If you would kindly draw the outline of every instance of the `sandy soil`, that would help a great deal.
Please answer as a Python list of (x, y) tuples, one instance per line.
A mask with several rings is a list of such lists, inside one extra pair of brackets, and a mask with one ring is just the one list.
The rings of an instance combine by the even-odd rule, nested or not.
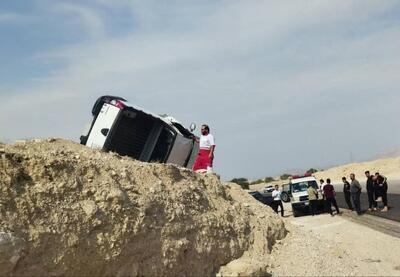
[[(400, 157), (393, 158), (388, 158), (356, 163), (347, 164), (338, 166), (322, 171), (312, 174), (318, 179), (323, 179), (330, 178), (333, 183), (342, 183), (341, 178), (344, 176), (349, 179), (350, 173), (355, 173), (356, 177), (359, 181), (363, 181), (365, 178), (364, 172), (368, 170), (372, 173), (379, 172), (383, 175), (388, 178), (389, 181), (396, 180), (396, 181), (400, 180)], [(261, 183), (249, 186), (251, 190), (257, 190), (261, 191), (265, 187), (269, 185), (274, 185), (276, 184), (280, 186), (285, 183), (290, 182), (287, 180), (280, 180), (279, 176), (275, 176), (275, 181), (268, 183)]]
[(276, 240), (284, 238), (286, 231), (283, 221), (274, 214), (270, 208), (257, 201), (236, 184), (222, 183), (214, 174), (197, 174), (190, 170), (167, 164), (145, 163), (111, 153), (106, 153), (64, 140), (49, 139), (23, 142), (12, 145), (0, 146), (0, 276), (202, 276), (263, 275), (267, 274), (269, 252)]
[(271, 274), (281, 276), (324, 276), (400, 276), (400, 239), (385, 234), (348, 220), (345, 215), (332, 217), (328, 214), (313, 216), (306, 216), (295, 218), (291, 216), (285, 218), (285, 224), (290, 234), (284, 239), (276, 244), (271, 255)]
[(400, 157), (395, 158), (391, 158), (381, 159), (376, 160), (358, 163), (353, 163), (335, 167), (313, 174), (317, 178), (331, 178), (332, 182), (341, 182), (341, 178), (344, 176), (349, 178), (350, 173), (355, 173), (357, 179), (364, 179), (364, 173), (367, 169), (372, 173), (379, 172), (391, 180), (400, 180)]

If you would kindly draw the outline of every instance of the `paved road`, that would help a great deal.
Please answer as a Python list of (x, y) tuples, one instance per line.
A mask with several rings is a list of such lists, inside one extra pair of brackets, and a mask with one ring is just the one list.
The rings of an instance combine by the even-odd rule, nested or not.
[[(369, 212), (367, 211), (368, 207), (368, 200), (366, 191), (365, 186), (365, 182), (363, 185), (362, 183), (363, 189), (361, 196), (361, 207), (364, 212), (368, 214), (400, 222), (400, 180), (388, 180), (388, 200), (389, 212), (383, 212), (377, 211)], [(335, 189), (337, 193), (337, 200), (339, 207), (348, 208), (344, 198), (344, 194), (342, 192), (342, 185), (338, 184), (335, 184)], [(382, 205), (382, 203), (379, 204)]]
[[(390, 180), (389, 178), (388, 183), (388, 193), (391, 194), (400, 194), (400, 180)], [(333, 184), (335, 188), (336, 192), (342, 192), (343, 190), (343, 184), (341, 183), (339, 184)], [(363, 192), (366, 192), (365, 178), (361, 180), (358, 180), (360, 183), (363, 189)], [(349, 182), (351, 181), (349, 180), (348, 180)]]

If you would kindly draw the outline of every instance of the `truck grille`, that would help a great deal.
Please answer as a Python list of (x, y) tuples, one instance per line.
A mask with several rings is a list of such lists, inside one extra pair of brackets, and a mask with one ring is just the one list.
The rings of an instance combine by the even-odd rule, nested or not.
[(301, 201), (307, 201), (308, 200), (308, 196), (300, 196), (299, 199)]

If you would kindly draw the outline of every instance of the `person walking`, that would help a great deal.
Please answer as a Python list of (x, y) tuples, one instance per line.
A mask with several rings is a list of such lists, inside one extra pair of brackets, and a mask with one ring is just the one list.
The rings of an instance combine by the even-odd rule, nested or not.
[(213, 169), (212, 170), (213, 165), (215, 145), (215, 141), (213, 136), (210, 132), (209, 125), (203, 124), (201, 128), (201, 134), (200, 139), (194, 136), (193, 137), (199, 144), (200, 149), (197, 157), (193, 166), (193, 170), (199, 172), (205, 172), (212, 173)]
[(309, 183), (308, 186), (307, 190), (308, 194), (309, 204), (309, 208), (310, 212), (312, 215), (313, 217), (316, 213), (317, 207), (318, 194), (318, 190)]
[(373, 176), (371, 176), (369, 171), (365, 171), (365, 175), (367, 179), (366, 182), (366, 188), (368, 197), (368, 201), (369, 205), (368, 211), (372, 211), (372, 210), (376, 211), (377, 209), (377, 203), (375, 200), (375, 192)]
[(283, 204), (281, 200), (281, 192), (278, 185), (275, 185), (275, 189), (272, 191), (272, 195), (274, 203), (274, 210), (278, 215), (278, 207), (280, 207), (280, 212), (282, 217), (284, 217), (284, 211)]
[(352, 212), (353, 210), (353, 206), (351, 202), (350, 184), (347, 180), (346, 177), (342, 177), (343, 187), (343, 191), (346, 203), (348, 207)]
[(355, 174), (351, 172), (350, 177), (351, 181), (350, 188), (351, 197), (355, 208), (358, 215), (360, 215), (362, 214), (361, 209), (360, 197), (362, 188), (359, 182), (355, 178)]
[(376, 178), (376, 183), (375, 187), (378, 192), (378, 194), (382, 201), (384, 206), (381, 212), (386, 212), (388, 211), (387, 194), (388, 187), (387, 180), (386, 178), (378, 173), (375, 174)]
[(324, 192), (326, 205), (326, 208), (331, 215), (332, 217), (333, 215), (332, 208), (332, 204), (335, 207), (337, 214), (341, 214), (340, 213), (335, 197), (336, 194), (333, 185), (331, 184), (331, 180), (329, 178), (326, 180), (326, 184), (324, 187)]

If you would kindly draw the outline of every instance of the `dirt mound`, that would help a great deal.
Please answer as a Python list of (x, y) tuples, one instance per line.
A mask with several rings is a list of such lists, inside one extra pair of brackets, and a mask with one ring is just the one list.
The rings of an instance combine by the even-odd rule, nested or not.
[(353, 163), (335, 167), (319, 172), (315, 173), (316, 178), (330, 178), (334, 182), (341, 183), (341, 179), (344, 175), (347, 178), (349, 178), (350, 173), (355, 173), (356, 177), (359, 181), (365, 179), (364, 171), (369, 170), (373, 175), (375, 172), (379, 172), (385, 176), (390, 179), (396, 180), (400, 180), (400, 156), (395, 158), (389, 158), (357, 163)]
[(114, 154), (90, 149), (69, 141), (50, 139), (0, 146), (0, 275), (83, 276), (190, 275), (237, 274), (252, 275), (265, 274), (268, 270), (268, 251), (276, 240), (285, 237), (284, 223), (268, 208), (257, 202), (234, 184), (222, 184), (215, 175), (202, 175), (170, 165), (144, 163)]

